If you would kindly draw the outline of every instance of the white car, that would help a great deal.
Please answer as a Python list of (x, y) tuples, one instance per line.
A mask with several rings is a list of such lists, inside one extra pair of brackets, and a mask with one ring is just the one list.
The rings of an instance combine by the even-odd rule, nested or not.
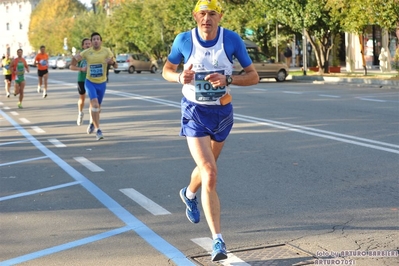
[(28, 66), (33, 67), (34, 65), (35, 56), (27, 56), (26, 55), (25, 60)]
[(57, 61), (63, 57), (59, 56), (52, 56), (54, 57), (50, 57), (48, 61), (48, 66), (52, 68), (52, 69), (56, 69), (57, 67)]

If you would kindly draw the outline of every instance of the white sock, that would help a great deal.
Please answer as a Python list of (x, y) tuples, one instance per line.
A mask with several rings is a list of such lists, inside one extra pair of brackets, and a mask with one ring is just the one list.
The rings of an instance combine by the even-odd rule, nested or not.
[(213, 240), (217, 239), (218, 238), (222, 240), (224, 242), (222, 235), (223, 234), (218, 233), (220, 234), (214, 234), (213, 236)]
[(196, 197), (196, 193), (191, 192), (187, 186), (186, 193), (186, 195), (185, 195), (188, 199), (192, 200)]

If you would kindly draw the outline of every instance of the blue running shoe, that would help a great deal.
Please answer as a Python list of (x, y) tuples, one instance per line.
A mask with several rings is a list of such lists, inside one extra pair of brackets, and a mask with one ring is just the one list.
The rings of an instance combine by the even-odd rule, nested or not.
[(104, 138), (102, 134), (102, 131), (99, 129), (98, 128), (96, 135), (96, 139), (99, 140), (103, 139)]
[(219, 238), (218, 238), (213, 241), (213, 250), (211, 256), (211, 260), (213, 261), (217, 261), (226, 259), (227, 257), (226, 247), (224, 242)]
[(198, 203), (197, 202), (197, 197), (196, 197), (192, 200), (189, 199), (185, 196), (186, 194), (187, 187), (181, 189), (179, 194), (183, 202), (185, 203), (186, 207), (186, 215), (190, 222), (194, 223), (198, 223), (200, 220), (200, 213), (197, 207)]
[(92, 134), (94, 131), (94, 124), (92, 123), (90, 123), (87, 129), (87, 134)]

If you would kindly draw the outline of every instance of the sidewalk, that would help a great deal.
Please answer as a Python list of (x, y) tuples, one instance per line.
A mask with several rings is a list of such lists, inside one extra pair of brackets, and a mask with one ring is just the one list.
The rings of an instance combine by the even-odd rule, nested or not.
[(377, 86), (381, 88), (390, 89), (399, 89), (399, 78), (393, 79), (392, 78), (398, 75), (398, 71), (393, 71), (381, 73), (379, 69), (367, 69), (367, 76), (364, 76), (364, 69), (358, 69), (351, 73), (346, 72), (346, 67), (341, 68), (341, 73), (333, 73), (329, 74), (321, 75), (316, 72), (311, 71), (307, 70), (305, 75), (301, 75), (296, 72), (303, 72), (302, 68), (296, 67), (292, 67), (288, 70), (295, 75), (290, 74), (287, 78), (287, 80), (291, 80), (297, 82), (309, 82), (322, 84), (326, 83), (339, 84), (352, 84), (360, 86), (364, 85), (371, 86)]

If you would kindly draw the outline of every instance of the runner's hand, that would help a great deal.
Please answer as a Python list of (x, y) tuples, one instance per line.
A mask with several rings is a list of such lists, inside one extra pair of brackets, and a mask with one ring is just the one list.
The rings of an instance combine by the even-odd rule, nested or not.
[(191, 82), (194, 78), (195, 71), (192, 70), (193, 66), (193, 64), (191, 64), (188, 69), (183, 70), (183, 72), (181, 74), (180, 80), (182, 84), (190, 84)]

